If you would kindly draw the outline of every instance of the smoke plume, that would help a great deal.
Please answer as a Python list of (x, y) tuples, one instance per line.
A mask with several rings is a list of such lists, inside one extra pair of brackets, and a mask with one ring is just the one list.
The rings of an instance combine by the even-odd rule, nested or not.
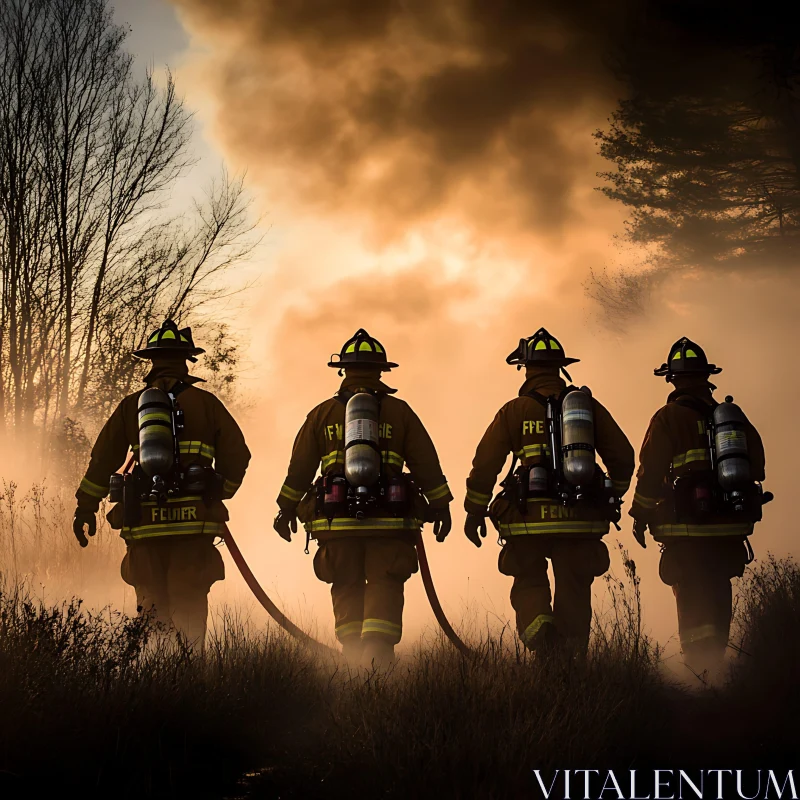
[(188, 25), (202, 36), (213, 32), (215, 44), (202, 73), (212, 84), (217, 107), (214, 126), (227, 152), (248, 165), (254, 175), (269, 180), (268, 197), (276, 202), (294, 201), (323, 213), (366, 212), (382, 236), (399, 236), (411, 224), (453, 213), (465, 222), (499, 230), (531, 230), (548, 237), (561, 235), (565, 226), (585, 224), (598, 202), (583, 191), (594, 182), (594, 151), (585, 134), (604, 119), (618, 92), (603, 60), (607, 38), (621, 11), (591, 3), (524, 2), (356, 0), (344, 2), (177, 0)]
[[(628, 4), (398, 0), (318, 0), (175, 0), (194, 38), (186, 68), (192, 91), (208, 93), (214, 109), (207, 122), (225, 158), (248, 170), (249, 180), (275, 225), (265, 286), (244, 323), (252, 333), (254, 373), (242, 381), (255, 395), (253, 414), (243, 421), (254, 455), (252, 470), (230, 510), (264, 584), (328, 632), (331, 614), (327, 587), (315, 580), (299, 546), (281, 543), (268, 527), (295, 434), (309, 410), (339, 388), (336, 373), (324, 364), (359, 326), (380, 339), (401, 367), (386, 378), (420, 415), (436, 444), (455, 495), (453, 534), (444, 545), (432, 544), (430, 556), (446, 608), (459, 621), (465, 605), (496, 621), (511, 619), (507, 579), (499, 575), (491, 536), (479, 552), (462, 535), (464, 483), (476, 444), (498, 408), (516, 394), (521, 379), (503, 360), (520, 338), (546, 325), (581, 362), (571, 371), (577, 384), (588, 384), (619, 421), (637, 450), (651, 414), (663, 403), (668, 389), (652, 375), (672, 342), (685, 334), (701, 342), (711, 359), (727, 367), (719, 382), (723, 391), (733, 391), (764, 434), (771, 487), (781, 494), (781, 464), (788, 464), (790, 449), (763, 393), (780, 361), (780, 346), (763, 353), (763, 341), (775, 341), (792, 325), (795, 288), (765, 275), (756, 280), (675, 278), (665, 284), (658, 306), (624, 336), (599, 331), (581, 286), (589, 272), (621, 257), (612, 245), (624, 213), (594, 190), (601, 164), (590, 133), (605, 122), (623, 92), (606, 64), (610, 44), (623, 26)], [(658, 549), (634, 552), (643, 580), (647, 621), (665, 641), (676, 630), (674, 598), (658, 579)], [(782, 551), (789, 546), (787, 509), (776, 500), (759, 534), (766, 546)], [(409, 638), (432, 622), (418, 580), (409, 583), (406, 620)], [(618, 538), (633, 549), (628, 522)]]

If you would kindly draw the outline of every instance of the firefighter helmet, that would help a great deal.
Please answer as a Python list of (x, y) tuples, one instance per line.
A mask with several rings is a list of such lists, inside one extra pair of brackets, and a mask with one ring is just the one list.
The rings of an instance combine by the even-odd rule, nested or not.
[(190, 327), (179, 329), (173, 320), (167, 318), (160, 327), (149, 336), (145, 347), (134, 351), (132, 355), (144, 359), (153, 359), (161, 357), (182, 357), (192, 361), (197, 361), (194, 357), (205, 352), (202, 348), (195, 347)]
[(666, 377), (668, 381), (675, 375), (702, 374), (717, 374), (721, 372), (721, 368), (709, 363), (705, 353), (700, 346), (686, 337), (683, 337), (672, 345), (669, 356), (667, 361), (654, 371), (654, 375)]
[(387, 371), (398, 366), (397, 362), (389, 362), (384, 349), (380, 342), (369, 335), (365, 329), (361, 328), (344, 344), (339, 354), (333, 354), (327, 366), (339, 369), (351, 366), (379, 367), (382, 371)]
[(580, 361), (575, 358), (567, 358), (561, 345), (545, 328), (541, 328), (529, 338), (520, 339), (518, 347), (506, 358), (507, 364), (519, 366), (530, 365), (555, 366), (561, 367)]

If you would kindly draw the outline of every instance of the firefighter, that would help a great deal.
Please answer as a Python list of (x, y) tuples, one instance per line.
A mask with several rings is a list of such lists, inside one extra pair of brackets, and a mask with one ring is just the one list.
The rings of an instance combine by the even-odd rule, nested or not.
[[(559, 415), (562, 400), (567, 403), (567, 385), (558, 373), (579, 359), (567, 358), (560, 343), (543, 327), (532, 336), (521, 340), (517, 349), (507, 357), (507, 363), (526, 369), (526, 378), (517, 397), (502, 406), (479, 443), (467, 483), (465, 535), (478, 548), (486, 534), (486, 515), (492, 519), (503, 544), (499, 557), (499, 572), (512, 577), (511, 600), (521, 641), (531, 650), (548, 648), (557, 642), (576, 653), (586, 652), (591, 620), (591, 584), (609, 568), (609, 553), (602, 540), (611, 520), (619, 518), (619, 502), (629, 486), (634, 468), (634, 453), (628, 439), (607, 410), (583, 388), (579, 398), (585, 410), (563, 415), (593, 422), (594, 442), (564, 446), (571, 456), (587, 458), (589, 485), (568, 502), (564, 468), (560, 447), (550, 433), (548, 415)], [(513, 456), (512, 467), (497, 498), (490, 504), (495, 482), (510, 452)], [(547, 560), (553, 564), (555, 595), (552, 605)], [(607, 479), (594, 461), (594, 447), (609, 473)], [(560, 436), (553, 417), (554, 436)], [(518, 459), (521, 467), (513, 471)]]
[(218, 397), (195, 386), (203, 380), (190, 375), (188, 363), (205, 350), (194, 346), (190, 328), (179, 329), (172, 320), (166, 320), (133, 355), (153, 363), (144, 379), (145, 387), (124, 398), (103, 427), (93, 448), (88, 468), (78, 490), (73, 532), (83, 548), (96, 530), (96, 512), (112, 484), (118, 501), (122, 476), (117, 474), (131, 449), (133, 469), (124, 476), (124, 502), (117, 502), (107, 517), (113, 529), (119, 529), (128, 547), (121, 566), (122, 579), (135, 588), (139, 614), (146, 613), (181, 635), (185, 642), (201, 651), (204, 645), (208, 610), (208, 593), (213, 583), (224, 578), (224, 565), (213, 539), (222, 534), (229, 515), (222, 501), (232, 497), (241, 484), (251, 456), (239, 426)]
[[(722, 370), (709, 362), (701, 346), (684, 337), (672, 345), (667, 362), (653, 372), (674, 386), (665, 404), (651, 419), (642, 447), (633, 504), (629, 513), (634, 519), (634, 536), (643, 548), (647, 526), (661, 547), (660, 578), (671, 587), (676, 598), (680, 639), (685, 662), (698, 674), (708, 671), (711, 676), (721, 667), (729, 636), (732, 606), (731, 578), (741, 577), (751, 558), (747, 536), (752, 533), (755, 517), (760, 518), (761, 497), (755, 516), (718, 506), (713, 497), (719, 496), (708, 432), (717, 404), (711, 392), (716, 388), (708, 379)], [(752, 482), (764, 480), (764, 450), (758, 431), (742, 416), (742, 434), (749, 460), (749, 477)]]
[[(419, 569), (414, 543), (423, 521), (433, 522), (437, 541), (444, 541), (451, 528), (449, 504), (453, 499), (432, 441), (423, 424), (406, 402), (395, 397), (396, 390), (383, 383), (381, 374), (399, 366), (389, 360), (381, 343), (360, 328), (327, 365), (345, 376), (337, 393), (310, 411), (295, 440), (287, 475), (277, 499), (279, 510), (273, 528), (289, 542), (300, 517), (308, 538), (315, 538), (318, 544), (313, 564), (317, 578), (331, 585), (336, 636), (348, 661), (383, 668), (393, 662), (395, 645), (401, 640), (405, 582)], [(319, 467), (321, 476), (311, 485)]]

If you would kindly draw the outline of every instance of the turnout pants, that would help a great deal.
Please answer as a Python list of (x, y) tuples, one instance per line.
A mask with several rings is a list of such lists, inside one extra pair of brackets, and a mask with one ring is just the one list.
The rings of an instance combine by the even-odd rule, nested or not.
[(661, 543), (663, 547), (659, 570), (662, 581), (672, 587), (677, 605), (679, 634), (685, 662), (698, 673), (718, 668), (723, 660), (729, 637), (732, 612), (732, 595), (731, 578), (742, 576), (747, 562), (747, 552), (743, 541), (735, 536), (707, 538), (677, 539)]
[(205, 640), (208, 610), (208, 593), (213, 583), (224, 578), (224, 564), (220, 554), (213, 544), (213, 537), (206, 535), (198, 536), (178, 535), (130, 541), (121, 566), (121, 574), (124, 581), (135, 588), (137, 601), (137, 610), (140, 614), (149, 613), (159, 622), (175, 630), (194, 648), (202, 650)]
[(346, 537), (326, 540), (320, 543), (314, 558), (314, 570), (319, 579), (330, 584), (337, 638), (347, 649), (370, 639), (377, 639), (393, 646), (400, 641), (402, 633), (402, 616), (404, 601), (404, 584), (418, 569), (416, 551), (412, 542), (406, 539), (377, 537)]
[[(516, 536), (505, 544), (499, 556), (499, 571), (514, 578), (510, 599), (516, 614), (517, 629), (524, 644), (533, 650), (557, 636), (578, 651), (585, 651), (588, 645), (592, 613), (591, 600), (591, 586), (595, 577), (602, 575), (608, 570), (610, 562), (607, 548), (601, 540), (572, 538), (532, 534)], [(551, 589), (549, 584), (547, 559), (551, 559), (554, 574), (555, 596), (551, 606)]]

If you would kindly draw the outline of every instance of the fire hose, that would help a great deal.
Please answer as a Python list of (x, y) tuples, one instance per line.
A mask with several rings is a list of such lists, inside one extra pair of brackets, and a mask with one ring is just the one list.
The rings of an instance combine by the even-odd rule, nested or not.
[[(227, 525), (224, 525), (223, 539), (236, 565), (250, 590), (262, 606), (279, 625), (293, 637), (314, 649), (324, 652), (336, 652), (335, 650), (316, 640), (288, 619), (263, 589), (247, 563)], [(449, 640), (464, 655), (471, 655), (471, 651), (458, 636), (447, 619), (437, 595), (426, 553), (421, 529), (417, 532), (416, 545), (421, 575), (428, 600), (438, 623)], [(123, 474), (128, 473), (133, 466), (134, 458), (132, 453), (123, 470)]]
[(466, 656), (471, 656), (472, 652), (456, 633), (449, 622), (438, 599), (426, 553), (421, 529), (419, 528), (416, 539), (416, 548), (420, 567), (420, 571), (423, 583), (429, 603), (440, 626), (447, 637), (460, 653)]
[[(259, 602), (276, 622), (293, 637), (313, 648), (321, 651), (334, 652), (333, 649), (317, 641), (289, 620), (264, 591), (244, 558), (226, 524), (223, 537), (233, 560), (251, 591)], [(438, 623), (449, 640), (464, 655), (471, 655), (471, 651), (458, 636), (450, 624), (442, 608), (435, 589), (423, 541), (421, 529), (417, 534), (416, 548), (420, 565), (420, 570), (427, 597)]]
[(289, 620), (265, 592), (261, 586), (245, 560), (228, 527), (225, 524), (223, 537), (233, 560), (252, 593), (273, 619), (286, 631), (293, 637), (314, 649), (324, 652), (336, 652), (331, 648), (317, 641)]

